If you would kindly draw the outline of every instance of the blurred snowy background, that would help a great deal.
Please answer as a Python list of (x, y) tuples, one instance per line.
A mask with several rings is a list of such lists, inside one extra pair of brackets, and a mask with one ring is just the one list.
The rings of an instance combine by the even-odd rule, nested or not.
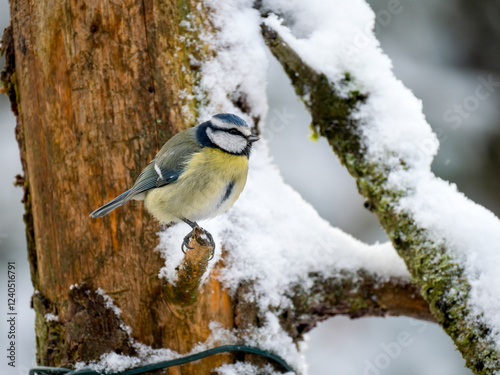
[[(441, 142), (440, 152), (433, 165), (436, 174), (457, 184), (459, 189), (475, 201), (486, 206), (498, 216), (500, 212), (500, 147), (499, 85), (484, 83), (500, 81), (500, 25), (497, 21), (500, 11), (500, 0), (473, 2), (466, 0), (369, 0), (377, 16), (377, 33), (383, 49), (393, 60), (395, 74), (423, 101), (424, 111)], [(470, 373), (448, 336), (438, 326), (405, 318), (367, 319), (351, 320), (340, 317), (321, 323), (309, 336), (307, 355), (311, 375), (339, 374), (343, 375), (418, 374), (460, 375)], [(277, 63), (271, 58), (268, 89), (270, 104), (265, 135), (270, 141), (272, 153), (286, 181), (315, 206), (319, 213), (334, 225), (366, 242), (385, 241), (386, 237), (374, 216), (365, 209), (354, 182), (322, 139), (317, 144), (308, 140), (310, 118)], [(17, 369), (10, 369), (6, 363), (7, 342), (6, 305), (6, 287), (0, 288), (2, 315), (0, 327), (0, 368), (3, 374), (26, 374), (33, 363), (35, 353), (34, 314), (28, 305), (32, 291), (26, 257), (21, 189), (13, 187), (14, 176), (21, 172), (18, 149), (14, 136), (15, 122), (6, 96), (0, 95), (0, 217), (0, 280), (6, 280), (6, 262), (15, 260), (17, 267), (18, 316)], [(0, 30), (8, 25), (9, 17), (7, 0), (0, 0)]]

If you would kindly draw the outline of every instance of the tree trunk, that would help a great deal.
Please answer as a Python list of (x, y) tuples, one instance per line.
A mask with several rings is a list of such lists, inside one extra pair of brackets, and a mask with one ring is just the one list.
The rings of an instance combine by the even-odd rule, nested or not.
[[(70, 366), (76, 362), (93, 360), (110, 351), (134, 355), (134, 349), (115, 314), (105, 307), (105, 299), (95, 292), (99, 287), (120, 306), (123, 323), (132, 328), (133, 339), (154, 348), (169, 348), (181, 353), (189, 352), (195, 343), (206, 340), (209, 334), (208, 323), (214, 320), (229, 328), (233, 319), (229, 298), (214, 278), (205, 284), (196, 304), (185, 307), (170, 304), (166, 291), (157, 275), (164, 262), (155, 250), (159, 225), (145, 211), (142, 204), (130, 204), (101, 219), (90, 219), (90, 212), (130, 187), (142, 169), (171, 135), (192, 125), (194, 102), (181, 97), (181, 91), (190, 92), (197, 73), (189, 66), (189, 54), (194, 54), (181, 41), (180, 36), (198, 38), (178, 25), (189, 12), (203, 17), (204, 9), (195, 7), (196, 2), (130, 1), (117, 2), (97, 0), (83, 1), (11, 0), (13, 45), (15, 52), (15, 76), (10, 81), (17, 96), (18, 122), (27, 193), (27, 231), (32, 280), (36, 291), (32, 302), (35, 309), (38, 363), (42, 365)], [(183, 373), (203, 373), (223, 362), (223, 355), (202, 360), (198, 365), (183, 366)], [(46, 321), (46, 313), (57, 315), (59, 321)]]

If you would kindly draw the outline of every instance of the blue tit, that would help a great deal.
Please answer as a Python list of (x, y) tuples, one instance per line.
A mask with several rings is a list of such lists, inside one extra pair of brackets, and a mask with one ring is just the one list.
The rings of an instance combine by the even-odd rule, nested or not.
[[(222, 113), (215, 115), (208, 121), (178, 133), (166, 142), (154, 158), (138, 177), (133, 187), (90, 214), (94, 218), (101, 217), (131, 200), (144, 200), (146, 209), (158, 220), (163, 223), (174, 223), (183, 221), (194, 229), (197, 225), (197, 221), (214, 217), (228, 210), (238, 198), (246, 183), (248, 168), (248, 160), (253, 142), (258, 141), (258, 137), (251, 134), (251, 130), (244, 120), (233, 114)], [(183, 245), (187, 248), (192, 231), (184, 238)], [(214, 245), (212, 236), (207, 232), (212, 245)]]

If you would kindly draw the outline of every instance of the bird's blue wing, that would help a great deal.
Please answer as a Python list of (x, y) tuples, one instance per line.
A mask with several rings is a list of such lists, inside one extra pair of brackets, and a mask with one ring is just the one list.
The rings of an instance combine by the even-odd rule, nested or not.
[(155, 160), (153, 160), (142, 172), (136, 181), (133, 187), (98, 209), (91, 213), (90, 216), (94, 218), (104, 216), (116, 208), (126, 203), (140, 194), (151, 189), (167, 185), (167, 184), (175, 182), (182, 173), (183, 169), (181, 164), (177, 170), (168, 170), (164, 168), (160, 169), (163, 177), (162, 179), (158, 179), (159, 175), (155, 168)]
[(149, 190), (167, 185), (175, 182), (184, 171), (188, 162), (194, 153), (198, 152), (202, 149), (197, 142), (192, 129), (183, 132), (182, 136), (174, 136), (164, 145), (160, 151), (138, 177), (134, 185), (130, 190), (126, 198), (124, 203), (132, 199), (138, 195)]
[(201, 146), (197, 140), (195, 127), (179, 133), (166, 142), (162, 148), (151, 162), (138, 177), (133, 187), (90, 214), (91, 217), (100, 217), (108, 214), (109, 212), (135, 198), (140, 199), (144, 198), (141, 194), (152, 189), (159, 188), (175, 182), (181, 176), (193, 154), (201, 150)]
[(127, 196), (124, 201), (124, 203), (132, 199), (139, 194), (140, 194), (151, 189), (161, 187), (171, 183), (175, 182), (182, 173), (184, 169), (183, 166), (179, 166), (179, 168), (175, 170), (169, 170), (165, 168), (159, 168), (161, 171), (162, 179), (155, 168), (155, 160), (153, 160), (143, 171), (139, 176), (136, 181), (133, 187), (129, 191)]

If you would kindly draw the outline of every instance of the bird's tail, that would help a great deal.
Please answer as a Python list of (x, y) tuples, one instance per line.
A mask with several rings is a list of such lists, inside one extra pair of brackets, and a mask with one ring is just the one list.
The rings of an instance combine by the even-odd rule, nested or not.
[(131, 199), (126, 199), (128, 195), (130, 192), (130, 190), (128, 190), (123, 193), (109, 202), (94, 211), (90, 214), (90, 217), (94, 218), (101, 217), (106, 215), (113, 210), (118, 207), (129, 201)]

